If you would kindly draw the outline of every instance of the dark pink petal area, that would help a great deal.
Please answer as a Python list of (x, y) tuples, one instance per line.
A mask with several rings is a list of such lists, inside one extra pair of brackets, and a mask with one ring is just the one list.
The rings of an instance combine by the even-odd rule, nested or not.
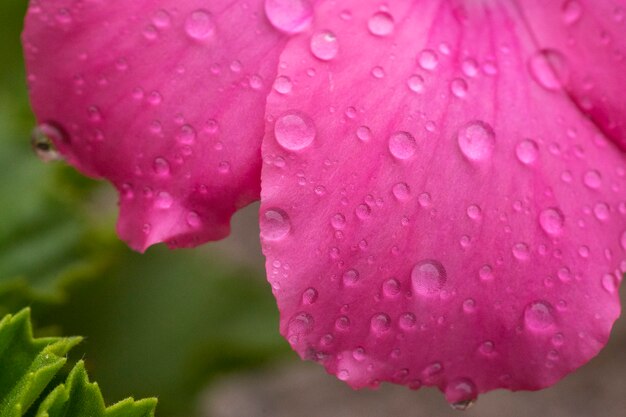
[[(23, 37), (32, 105), (45, 131), (56, 130), (53, 139), (62, 154), (84, 174), (109, 179), (121, 193), (121, 211), (118, 226), (119, 235), (137, 250), (145, 250), (149, 245), (163, 241), (174, 247), (191, 246), (226, 236), (229, 231), (229, 219), (234, 211), (259, 197), (260, 154), (265, 100), (275, 78), (279, 56), (286, 37), (272, 27), (266, 16), (264, 1), (144, 0), (140, 1), (68, 0), (33, 1), (29, 8)], [(281, 14), (279, 4), (269, 11), (289, 23), (289, 15)]]
[[(527, 25), (535, 36), (535, 41), (542, 48), (533, 62), (537, 70), (538, 78), (546, 88), (551, 89), (563, 85), (582, 110), (596, 123), (606, 136), (615, 141), (626, 152), (626, 99), (624, 95), (626, 84), (626, 0), (563, 0), (555, 1), (533, 0), (518, 0)], [(554, 69), (554, 76), (546, 77), (541, 69), (546, 63)]]
[(529, 75), (529, 60), (538, 52), (513, 2), (391, 1), (387, 10), (379, 1), (347, 0), (320, 4), (311, 32), (292, 38), (281, 57), (279, 76), (293, 84), (291, 91), (270, 93), (263, 153), (261, 231), (268, 275), (282, 313), (281, 332), (303, 358), (315, 360), (356, 389), (387, 381), (412, 387), (435, 386), (460, 407), (483, 392), (499, 388), (534, 390), (549, 386), (593, 357), (606, 343), (612, 325), (620, 311), (617, 290), (626, 266), (626, 161), (623, 155), (563, 92), (547, 90)]

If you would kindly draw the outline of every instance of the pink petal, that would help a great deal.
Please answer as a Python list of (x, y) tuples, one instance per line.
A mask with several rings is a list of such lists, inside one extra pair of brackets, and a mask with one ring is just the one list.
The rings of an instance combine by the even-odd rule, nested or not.
[(437, 386), (459, 408), (483, 392), (499, 388), (534, 390), (549, 386), (596, 355), (606, 342), (620, 310), (617, 289), (626, 265), (626, 165), (624, 157), (562, 92), (545, 91), (528, 73), (528, 61), (536, 51), (516, 9), (507, 2), (471, 2), (465, 9), (457, 2), (391, 2), (389, 9), (379, 9), (380, 1), (347, 0), (320, 5), (312, 32), (292, 39), (281, 57), (280, 76), (290, 78), (294, 90), (288, 94), (270, 93), (263, 151), (261, 230), (268, 275), (281, 311), (281, 332), (303, 358), (315, 360), (356, 389), (387, 381), (412, 387)]
[(23, 35), (32, 103), (38, 119), (48, 131), (57, 129), (52, 139), (69, 161), (85, 174), (110, 180), (121, 193), (121, 210), (118, 228), (119, 235), (137, 250), (145, 250), (149, 245), (163, 241), (174, 247), (189, 246), (224, 237), (229, 233), (229, 220), (234, 211), (259, 197), (260, 143), (263, 133), (264, 103), (276, 74), (278, 59), (286, 37), (272, 27), (265, 17), (263, 0), (235, 2), (229, 0), (201, 1), (196, 0), (100, 1), (48, 0), (31, 2)]
[[(542, 50), (535, 61), (535, 66), (541, 68), (547, 60), (557, 75), (543, 84), (550, 89), (561, 83), (576, 101), (579, 107), (596, 123), (606, 136), (610, 138), (626, 151), (626, 102), (623, 91), (626, 84), (626, 0), (566, 0), (560, 1), (522, 0), (521, 4), (526, 23), (535, 36), (535, 40)], [(539, 69), (539, 80), (544, 79)]]

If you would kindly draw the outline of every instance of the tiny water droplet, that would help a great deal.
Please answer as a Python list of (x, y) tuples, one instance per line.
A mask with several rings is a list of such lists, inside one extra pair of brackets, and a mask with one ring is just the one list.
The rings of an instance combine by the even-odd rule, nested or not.
[(438, 65), (439, 61), (437, 54), (433, 50), (429, 49), (424, 49), (426, 50), (421, 51), (418, 57), (418, 63), (422, 69), (431, 71), (435, 69)]
[(391, 326), (391, 319), (387, 314), (383, 313), (377, 313), (372, 317), (371, 322), (371, 328), (373, 332), (379, 335), (383, 334), (389, 330)]
[(526, 139), (519, 142), (516, 147), (515, 150), (518, 160), (524, 164), (529, 165), (536, 161), (539, 155), (538, 148), (536, 142), (530, 139)]
[(550, 49), (542, 49), (533, 55), (529, 61), (529, 66), (532, 77), (539, 85), (548, 90), (554, 91), (559, 90), (567, 83), (568, 73), (567, 63), (564, 56), (558, 51)]

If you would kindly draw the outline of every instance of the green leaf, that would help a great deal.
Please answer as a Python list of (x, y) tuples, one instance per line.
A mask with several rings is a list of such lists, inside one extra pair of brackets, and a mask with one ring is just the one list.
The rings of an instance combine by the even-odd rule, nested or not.
[(23, 417), (31, 407), (46, 390), (52, 389), (48, 395), (42, 399), (37, 416), (46, 417), (84, 417), (134, 417), (153, 416), (156, 403), (155, 399), (136, 401), (128, 399), (106, 409), (97, 384), (89, 383), (83, 362), (79, 362), (70, 373), (66, 383), (55, 387), (49, 387), (50, 383), (67, 361), (66, 354), (83, 339), (79, 337), (61, 338), (57, 337), (45, 338), (33, 338), (29, 309), (25, 309), (13, 316), (7, 315), (0, 322), (0, 417)]

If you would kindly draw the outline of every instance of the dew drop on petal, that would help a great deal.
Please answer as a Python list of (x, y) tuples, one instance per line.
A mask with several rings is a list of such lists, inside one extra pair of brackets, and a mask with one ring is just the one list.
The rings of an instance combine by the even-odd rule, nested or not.
[(62, 131), (53, 125), (48, 123), (42, 123), (33, 129), (30, 140), (31, 140), (31, 146), (38, 158), (44, 162), (63, 160), (62, 156), (56, 149), (54, 143), (59, 143), (67, 140)]
[(563, 3), (562, 10), (562, 14), (563, 20), (566, 24), (571, 25), (577, 22), (581, 18), (583, 10), (581, 4), (576, 0), (567, 0)]
[(410, 196), (410, 190), (409, 186), (405, 183), (401, 182), (396, 184), (392, 187), (392, 192), (395, 198), (400, 201), (407, 201)]
[(185, 32), (192, 38), (198, 40), (204, 40), (213, 36), (216, 28), (213, 18), (209, 12), (203, 9), (199, 9), (192, 12), (187, 18), (185, 22)]
[(519, 161), (524, 164), (529, 165), (533, 163), (537, 160), (539, 154), (538, 147), (535, 141), (530, 139), (524, 139), (517, 144), (515, 150), (516, 156)]
[(363, 142), (367, 142), (371, 139), (372, 135), (372, 133), (369, 127), (365, 126), (361, 126), (356, 129), (356, 134), (357, 138)]
[(438, 294), (445, 284), (447, 279), (447, 274), (443, 265), (439, 262), (435, 260), (423, 260), (416, 264), (411, 271), (411, 277), (413, 290), (417, 293), (423, 296), (430, 296)]
[(593, 189), (599, 189), (602, 183), (602, 177), (600, 173), (596, 170), (589, 170), (584, 174), (583, 178), (583, 182), (588, 188)]
[(368, 21), (368, 28), (370, 32), (374, 35), (382, 37), (390, 35), (394, 29), (394, 19), (388, 12), (380, 11), (371, 16)]
[(388, 146), (391, 153), (394, 157), (401, 160), (405, 160), (411, 158), (415, 153), (417, 149), (417, 145), (414, 137), (410, 133), (402, 131), (393, 133), (389, 138)]
[(477, 396), (477, 390), (473, 381), (468, 378), (458, 378), (453, 380), (446, 385), (445, 392), (446, 399), (450, 402), (451, 407), (456, 410), (466, 410), (473, 404)]
[(495, 146), (495, 134), (491, 126), (487, 123), (479, 120), (475, 120), (464, 125), (459, 131), (457, 138), (459, 147), (464, 156), (468, 159), (476, 162), (489, 160), (493, 153)]
[(301, 32), (308, 28), (313, 18), (313, 8), (309, 0), (265, 0), (264, 6), (266, 15), (271, 24), (277, 29), (286, 33), (292, 34)]
[(564, 217), (561, 211), (557, 208), (548, 208), (543, 210), (542, 210), (539, 216), (539, 221), (540, 225), (544, 232), (551, 236), (557, 236), (562, 233), (564, 221)]
[(616, 293), (619, 285), (619, 281), (617, 279), (614, 274), (605, 274), (602, 278), (601, 282), (603, 287), (608, 293), (612, 294)]
[(418, 57), (418, 63), (422, 69), (431, 71), (435, 69), (438, 65), (439, 61), (437, 54), (433, 50), (429, 49), (424, 49), (426, 50), (421, 51)]
[(260, 218), (260, 227), (261, 235), (264, 239), (272, 241), (280, 240), (287, 236), (291, 229), (291, 225), (289, 217), (285, 211), (279, 208), (272, 208), (265, 211)]
[(539, 85), (548, 90), (558, 90), (563, 87), (567, 80), (568, 74), (567, 63), (563, 55), (558, 51), (550, 49), (543, 49), (534, 54), (529, 61), (529, 67), (532, 77)]
[(275, 91), (276, 91), (281, 94), (287, 94), (291, 93), (293, 86), (290, 78), (286, 76), (278, 76), (275, 81), (273, 86)]
[(539, 300), (529, 303), (526, 307), (524, 313), (524, 321), (527, 327), (533, 330), (546, 330), (554, 325), (555, 321), (552, 305), (548, 301)]
[(296, 111), (290, 111), (280, 116), (275, 122), (274, 131), (276, 139), (281, 146), (287, 150), (296, 151), (301, 150), (309, 146), (315, 138), (316, 134), (316, 129), (312, 119), (306, 114)]
[(324, 61), (329, 61), (335, 58), (338, 52), (339, 48), (338, 40), (334, 33), (328, 31), (316, 32), (311, 38), (310, 48), (313, 55), (317, 58)]
[(372, 317), (371, 322), (371, 327), (372, 331), (376, 334), (381, 335), (388, 331), (391, 326), (391, 319), (387, 314), (383, 313), (377, 313)]

